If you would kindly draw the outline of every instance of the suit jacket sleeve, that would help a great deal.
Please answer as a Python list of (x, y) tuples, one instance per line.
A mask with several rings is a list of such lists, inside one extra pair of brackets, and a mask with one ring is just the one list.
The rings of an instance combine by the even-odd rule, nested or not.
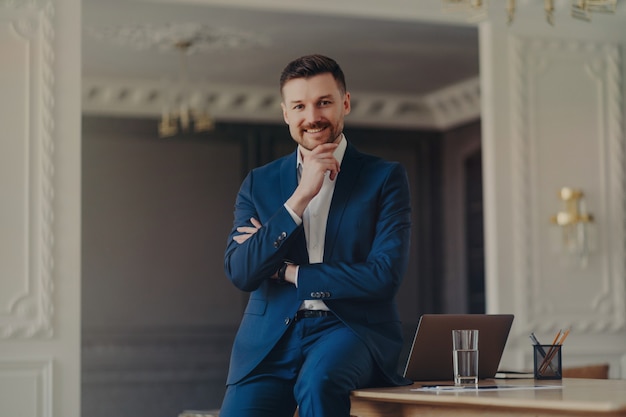
[[(395, 296), (408, 264), (410, 233), (410, 199), (408, 181), (405, 170), (400, 164), (378, 161), (364, 164), (353, 177), (337, 183), (329, 217), (323, 264), (300, 265), (298, 284), (298, 299), (322, 298), (332, 308), (333, 300), (344, 299), (379, 301), (390, 300)], [(348, 195), (344, 204), (334, 198), (343, 195)]]
[[(291, 195), (297, 184), (296, 170), (283, 168), (287, 165), (292, 169), (295, 165), (295, 155), (292, 161), (281, 160), (260, 169), (252, 170), (243, 182), (236, 198), (233, 227), (228, 237), (224, 263), (225, 273), (237, 288), (246, 291), (254, 291), (266, 280), (276, 272), (286, 258), (291, 242), (302, 234), (302, 225), (298, 226), (284, 207), (285, 195)], [(262, 226), (257, 232), (242, 244), (235, 242), (233, 236), (241, 234), (235, 230), (240, 226), (252, 226), (250, 220), (252, 216), (261, 222)], [(284, 192), (276, 192), (281, 183), (285, 188)]]

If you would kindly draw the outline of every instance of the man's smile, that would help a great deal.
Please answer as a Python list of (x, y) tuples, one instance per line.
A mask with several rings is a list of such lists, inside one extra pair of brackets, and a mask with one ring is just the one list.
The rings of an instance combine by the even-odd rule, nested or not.
[(305, 129), (305, 132), (310, 133), (318, 133), (324, 130), (326, 128), (324, 127), (318, 127), (320, 128), (315, 128)]

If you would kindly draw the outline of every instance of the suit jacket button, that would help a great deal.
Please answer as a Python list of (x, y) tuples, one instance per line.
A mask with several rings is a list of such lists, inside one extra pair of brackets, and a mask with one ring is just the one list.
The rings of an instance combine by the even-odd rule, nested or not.
[(325, 292), (324, 294), (325, 298), (327, 298), (331, 297), (331, 293), (329, 292)]
[(273, 245), (276, 249), (277, 248), (281, 245), (283, 240), (287, 237), (287, 233), (286, 232), (282, 232), (276, 239), (273, 243)]
[(285, 325), (289, 325), (291, 321), (291, 318), (287, 317), (284, 321)]

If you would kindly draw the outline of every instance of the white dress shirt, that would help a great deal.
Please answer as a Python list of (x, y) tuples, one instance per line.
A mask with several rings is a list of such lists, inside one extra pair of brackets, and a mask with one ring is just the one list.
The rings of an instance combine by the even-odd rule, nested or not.
[[(323, 262), (326, 227), (331, 202), (335, 187), (336, 177), (335, 180), (330, 180), (329, 175), (327, 171), (320, 192), (312, 199), (306, 208), (301, 219), (286, 204), (285, 206), (291, 215), (298, 224), (303, 223), (309, 257), (309, 261), (311, 264)], [(304, 300), (300, 309), (315, 310), (329, 310), (325, 303), (320, 300)], [(334, 155), (340, 166), (347, 146), (347, 142), (344, 134), (334, 152)], [(300, 180), (302, 161), (301, 149), (299, 145), (297, 155), (298, 182)], [(296, 271), (296, 277), (295, 281), (297, 287), (298, 271)]]

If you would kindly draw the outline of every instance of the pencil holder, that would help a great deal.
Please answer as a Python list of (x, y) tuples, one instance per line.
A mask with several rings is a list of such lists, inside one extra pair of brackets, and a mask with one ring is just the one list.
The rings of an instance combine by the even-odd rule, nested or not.
[(534, 345), (534, 377), (537, 379), (552, 379), (550, 380), (562, 379), (562, 345)]

